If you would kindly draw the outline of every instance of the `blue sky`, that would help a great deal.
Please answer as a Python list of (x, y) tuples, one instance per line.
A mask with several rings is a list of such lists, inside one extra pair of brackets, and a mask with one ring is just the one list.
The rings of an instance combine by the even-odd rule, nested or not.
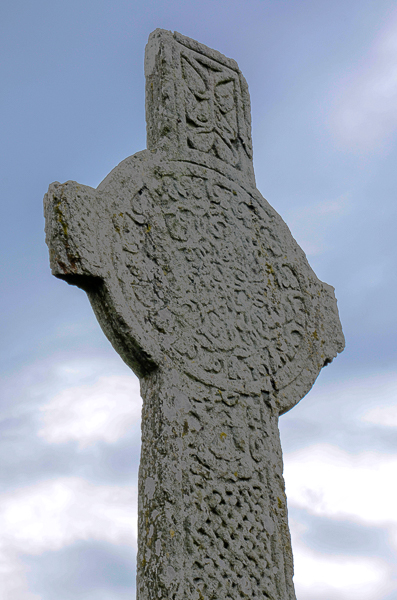
[(136, 493), (140, 440), (140, 403), (138, 382), (103, 336), (84, 293), (50, 276), (41, 200), (51, 181), (73, 180), (95, 187), (117, 163), (146, 146), (145, 131), (143, 54), (149, 33), (157, 27), (181, 32), (235, 59), (246, 77), (251, 93), (255, 173), (259, 190), (286, 221), (320, 279), (334, 285), (347, 344), (345, 352), (323, 371), (308, 397), (280, 420), (295, 565), (297, 600), (397, 600), (397, 437), (396, 310), (397, 14), (396, 3), (388, 0), (232, 0), (40, 1), (15, 0), (0, 7), (1, 83), (1, 261), (0, 506), (0, 597), (9, 600), (121, 600), (135, 597)]

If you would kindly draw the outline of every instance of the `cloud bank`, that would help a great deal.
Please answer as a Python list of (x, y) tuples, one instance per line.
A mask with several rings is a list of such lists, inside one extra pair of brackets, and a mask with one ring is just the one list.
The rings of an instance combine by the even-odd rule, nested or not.
[(81, 449), (100, 441), (112, 444), (122, 438), (140, 419), (141, 403), (138, 380), (129, 376), (115, 376), (99, 377), (95, 384), (87, 385), (71, 386), (57, 394), (46, 404), (40, 407), (42, 414), (42, 425), (37, 434), (49, 443), (61, 444), (73, 440), (78, 442)]
[(78, 541), (87, 540), (98, 540), (116, 544), (124, 544), (136, 546), (137, 532), (136, 518), (137, 512), (137, 486), (118, 486), (94, 485), (78, 477), (70, 477), (43, 481), (29, 487), (25, 487), (0, 495), (0, 597), (9, 600), (41, 600), (39, 596), (30, 592), (27, 585), (25, 570), (21, 561), (21, 556), (26, 554), (39, 555), (46, 551), (57, 551)]

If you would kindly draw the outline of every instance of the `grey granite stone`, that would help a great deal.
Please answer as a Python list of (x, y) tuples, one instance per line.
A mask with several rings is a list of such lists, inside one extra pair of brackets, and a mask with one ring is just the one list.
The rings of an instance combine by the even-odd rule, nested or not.
[(51, 184), (45, 198), (46, 236), (53, 275), (85, 289), (101, 326), (118, 353), (140, 378), (143, 402), (141, 461), (139, 479), (139, 541), (137, 586), (139, 600), (294, 599), (293, 566), (277, 417), (295, 405), (310, 389), (323, 366), (343, 350), (344, 341), (332, 287), (318, 280), (285, 223), (256, 189), (253, 167), (248, 86), (234, 60), (177, 33), (157, 29), (150, 35), (145, 58), (148, 149), (122, 161), (96, 189), (72, 182)]

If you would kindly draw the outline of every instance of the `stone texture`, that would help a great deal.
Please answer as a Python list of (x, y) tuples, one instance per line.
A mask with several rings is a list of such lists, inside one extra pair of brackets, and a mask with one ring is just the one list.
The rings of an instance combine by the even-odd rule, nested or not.
[(295, 405), (310, 389), (323, 366), (343, 350), (344, 341), (332, 287), (318, 280), (285, 223), (256, 189), (252, 160), (250, 105), (247, 85), (235, 61), (180, 34), (157, 29), (149, 38), (145, 58), (148, 149), (122, 161), (96, 189), (71, 182), (51, 184), (45, 197), (46, 235), (53, 275), (85, 289), (101, 326), (118, 353), (140, 378), (143, 402), (139, 502), (138, 599), (197, 600), (248, 599), (294, 600), (293, 567), (277, 417)]

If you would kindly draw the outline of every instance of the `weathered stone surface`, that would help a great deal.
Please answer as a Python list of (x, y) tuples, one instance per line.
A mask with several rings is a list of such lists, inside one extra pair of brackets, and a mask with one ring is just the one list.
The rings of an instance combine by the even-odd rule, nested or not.
[(295, 599), (292, 579), (293, 571), (277, 416), (293, 407), (309, 391), (322, 367), (343, 350), (344, 341), (332, 288), (318, 280), (285, 223), (256, 189), (253, 169), (248, 86), (234, 61), (178, 33), (157, 30), (150, 35), (145, 57), (148, 148), (120, 163), (95, 190), (73, 182), (51, 184), (45, 197), (46, 231), (53, 274), (85, 289), (103, 330), (126, 363), (140, 376), (143, 402), (139, 503), (138, 599), (213, 600), (242, 598)]

